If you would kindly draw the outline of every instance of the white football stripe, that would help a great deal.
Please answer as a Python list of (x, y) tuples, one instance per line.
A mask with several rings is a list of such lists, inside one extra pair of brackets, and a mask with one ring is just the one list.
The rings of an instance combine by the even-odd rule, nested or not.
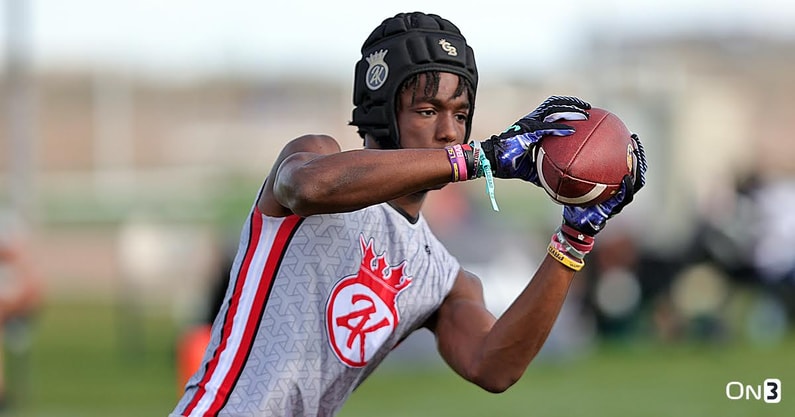
[(537, 173), (539, 177), (539, 181), (543, 187), (550, 196), (555, 196), (554, 190), (552, 190), (544, 176), (543, 167), (543, 162), (545, 154), (543, 147), (539, 147), (536, 161), (536, 165)]
[(607, 187), (605, 184), (596, 184), (589, 192), (578, 197), (574, 197), (570, 198), (558, 195), (554, 198), (559, 201), (565, 204), (581, 204), (589, 202), (598, 197)]
[(543, 148), (539, 148), (536, 164), (537, 173), (539, 177), (539, 181), (548, 194), (557, 202), (564, 204), (581, 204), (589, 202), (599, 196), (607, 187), (605, 184), (595, 184), (594, 186), (589, 192), (578, 197), (567, 197), (557, 194), (548, 183), (544, 176), (542, 167), (545, 154)]

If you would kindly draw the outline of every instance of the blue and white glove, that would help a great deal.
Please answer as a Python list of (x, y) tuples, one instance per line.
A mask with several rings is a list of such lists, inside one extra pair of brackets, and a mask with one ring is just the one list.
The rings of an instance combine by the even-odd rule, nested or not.
[[(619, 192), (609, 199), (602, 203), (588, 207), (564, 206), (563, 211), (563, 229), (569, 236), (581, 241), (590, 239), (603, 229), (607, 221), (618, 213), (633, 200), (634, 196), (645, 184), (645, 175), (647, 168), (645, 152), (639, 138), (636, 134), (631, 134), (635, 145), (633, 152), (635, 159), (635, 167), (632, 174), (625, 176)], [(576, 231), (576, 236), (570, 236)]]
[(587, 110), (591, 108), (590, 104), (576, 97), (562, 96), (551, 96), (538, 107), (501, 133), (490, 138), (480, 143), (484, 153), (490, 164), (494, 176), (500, 178), (518, 178), (540, 186), (534, 160), (534, 145), (545, 135), (566, 136), (573, 134), (575, 129), (568, 125), (556, 122), (563, 120), (584, 120), (588, 118)]

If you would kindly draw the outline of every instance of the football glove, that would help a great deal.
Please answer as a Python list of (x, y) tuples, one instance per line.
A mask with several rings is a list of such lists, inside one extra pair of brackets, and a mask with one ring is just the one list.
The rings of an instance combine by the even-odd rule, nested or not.
[(564, 229), (571, 235), (571, 228), (580, 236), (570, 236), (582, 241), (584, 237), (591, 238), (601, 231), (608, 220), (622, 211), (625, 206), (632, 202), (634, 196), (645, 184), (645, 177), (647, 165), (644, 149), (637, 134), (631, 134), (635, 146), (633, 152), (636, 162), (636, 167), (632, 174), (624, 177), (620, 190), (612, 197), (602, 203), (589, 207), (563, 206), (563, 219)]
[(482, 149), (490, 164), (494, 176), (500, 178), (518, 178), (540, 186), (534, 160), (534, 145), (545, 135), (566, 136), (573, 134), (575, 128), (557, 121), (565, 120), (584, 120), (588, 118), (587, 110), (591, 108), (590, 104), (576, 97), (560, 96), (551, 96), (533, 111), (525, 116), (501, 133), (481, 142)]

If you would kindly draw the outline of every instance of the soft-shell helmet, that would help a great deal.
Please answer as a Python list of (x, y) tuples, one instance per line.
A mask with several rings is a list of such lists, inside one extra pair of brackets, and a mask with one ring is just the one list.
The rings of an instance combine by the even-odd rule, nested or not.
[[(474, 99), (478, 79), (478, 75), (473, 51), (457, 27), (449, 21), (437, 15), (414, 12), (399, 14), (382, 22), (370, 35), (361, 47), (362, 59), (356, 64), (353, 97), (354, 107), (351, 124), (357, 126), (359, 134), (363, 139), (367, 133), (374, 137), (383, 149), (395, 149), (401, 147), (396, 114), (396, 100), (402, 83), (413, 75), (429, 71), (440, 71), (456, 74), (467, 80), (472, 88), (471, 95)], [(466, 124), (466, 140), (470, 135), (474, 102), (472, 102)]]

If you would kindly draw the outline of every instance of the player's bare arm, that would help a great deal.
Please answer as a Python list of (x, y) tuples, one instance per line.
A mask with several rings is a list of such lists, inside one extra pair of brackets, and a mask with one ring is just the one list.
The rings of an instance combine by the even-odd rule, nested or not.
[(543, 345), (556, 319), (574, 276), (574, 271), (547, 256), (530, 282), (500, 318), (496, 319), (486, 308), (479, 279), (471, 273), (462, 269), (450, 293), (429, 325), (436, 335), (439, 353), (451, 367), (464, 378), (491, 392), (503, 392), (520, 378)]
[[(529, 283), (503, 315), (497, 321), (486, 309), (479, 280), (473, 275), (463, 270), (459, 273), (453, 288), (427, 326), (435, 333), (440, 353), (455, 371), (468, 380), (489, 391), (503, 392), (518, 380), (542, 347), (560, 311), (575, 273), (584, 266), (584, 257), (593, 247), (595, 235), (603, 228), (608, 219), (619, 213), (644, 185), (646, 165), (643, 148), (636, 135), (631, 135), (633, 171), (626, 175), (618, 192), (605, 202), (588, 207), (564, 206), (562, 225), (551, 237), (548, 253)], [(520, 178), (538, 185), (538, 174), (526, 155), (544, 134), (567, 134), (566, 125), (557, 124), (544, 126), (541, 121), (547, 123), (559, 120), (581, 120), (585, 110), (590, 109), (590, 105), (568, 97), (552, 97), (538, 108), (501, 134), (494, 136), (486, 142), (496, 165), (495, 175), (507, 178)]]
[(314, 214), (351, 211), (400, 197), (421, 190), (440, 186), (450, 181), (450, 165), (444, 149), (416, 149), (382, 150), (361, 149), (341, 152), (337, 140), (325, 135), (308, 135), (293, 140), (283, 149), (266, 181), (264, 192), (257, 205), (264, 214), (274, 216), (285, 216), (291, 214), (306, 216)]
[[(416, 90), (424, 91), (428, 81), (427, 77), (418, 78), (416, 88), (405, 89), (400, 95), (397, 117), (401, 126), (401, 149), (368, 149), (379, 145), (369, 139), (368, 148), (342, 152), (335, 139), (324, 135), (308, 135), (293, 140), (284, 148), (268, 178), (260, 206), (262, 213), (278, 216), (294, 213), (302, 216), (336, 212), (346, 212), (406, 196), (420, 191), (437, 188), (451, 181), (451, 162), (444, 147), (464, 141), (470, 108), (469, 98), (459, 90), (459, 77), (452, 74), (441, 74), (433, 95), (417, 95)], [(415, 203), (403, 208), (416, 216), (421, 202), (420, 196)]]

